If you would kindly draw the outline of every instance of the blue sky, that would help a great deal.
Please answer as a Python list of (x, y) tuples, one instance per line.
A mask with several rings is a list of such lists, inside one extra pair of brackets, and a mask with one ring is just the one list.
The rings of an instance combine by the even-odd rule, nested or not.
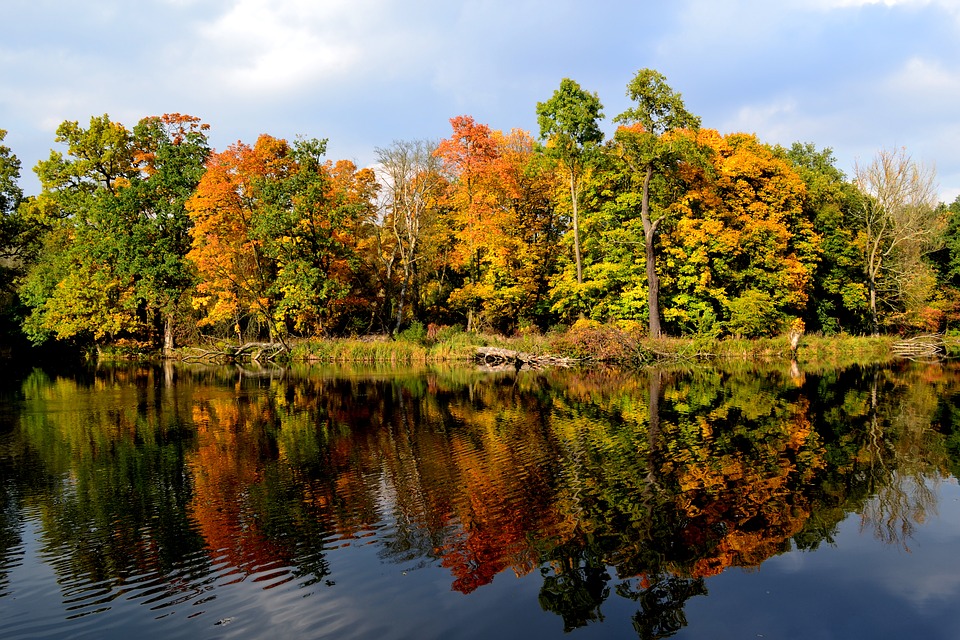
[(57, 146), (53, 134), (59, 122), (105, 114), (131, 127), (142, 117), (176, 111), (198, 116), (211, 125), (211, 141), (218, 151), (239, 140), (252, 143), (261, 132), (288, 139), (300, 135), (329, 139), (328, 156), (372, 164), (376, 149), (397, 140), (440, 139), (450, 134), (449, 118), (465, 113), (497, 129), (521, 128), (537, 134), (535, 109), (567, 76), (600, 95), (609, 134), (612, 118), (630, 106), (624, 87), (639, 68), (657, 68), (706, 126), (726, 133), (746, 130), (771, 143), (809, 142), (833, 149), (840, 168), (851, 176), (855, 162), (868, 163), (879, 150), (904, 146), (914, 160), (935, 166), (943, 201), (960, 196), (960, 0), (674, 0), (670, 2), (642, 0), (418, 0), (51, 0), (5, 0), (0, 33), (0, 128), (9, 130), (5, 143), (23, 161), (23, 189), (34, 194), (39, 187), (31, 168)]

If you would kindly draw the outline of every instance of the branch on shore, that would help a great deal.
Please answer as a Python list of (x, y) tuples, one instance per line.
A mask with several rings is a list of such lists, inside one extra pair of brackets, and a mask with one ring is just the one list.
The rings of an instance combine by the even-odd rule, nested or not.
[(260, 363), (267, 362), (272, 362), (281, 354), (285, 353), (288, 349), (283, 343), (248, 342), (241, 345), (227, 345), (214, 349), (208, 349), (194, 348), (182, 351), (180, 358), (183, 362), (236, 362), (247, 361)]
[(930, 334), (917, 336), (897, 341), (891, 347), (892, 352), (896, 356), (903, 358), (917, 360), (934, 360), (944, 357), (946, 353), (946, 346), (943, 336), (938, 334)]
[(546, 354), (533, 354), (495, 347), (476, 347), (475, 360), (489, 370), (501, 370), (542, 369), (553, 367), (561, 367), (566, 368), (576, 365), (578, 360)]

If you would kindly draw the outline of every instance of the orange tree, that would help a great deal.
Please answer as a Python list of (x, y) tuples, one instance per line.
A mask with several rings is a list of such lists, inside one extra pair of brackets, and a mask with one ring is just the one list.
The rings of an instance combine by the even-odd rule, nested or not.
[(253, 147), (239, 143), (212, 157), (205, 175), (187, 206), (194, 221), (189, 259), (196, 265), (200, 278), (193, 304), (205, 312), (202, 324), (225, 322), (266, 332), (271, 340), (284, 340), (289, 331), (320, 332), (339, 327), (344, 306), (351, 303), (357, 265), (355, 247), (362, 223), (373, 214), (376, 183), (372, 170), (358, 170), (351, 162), (322, 162), (325, 140), (299, 140), (294, 144), (262, 134)]
[(521, 325), (541, 322), (548, 307), (549, 275), (555, 264), (560, 232), (554, 205), (554, 196), (557, 190), (555, 165), (535, 152), (535, 142), (528, 133), (518, 130), (505, 134), (474, 122), (472, 118), (464, 116), (450, 120), (455, 130), (453, 136), (440, 142), (436, 152), (443, 162), (449, 185), (443, 203), (451, 218), (454, 237), (451, 265), (458, 273), (458, 281), (452, 283), (448, 301), (451, 308), (466, 315), (468, 330), (481, 323), (501, 331), (512, 331)]

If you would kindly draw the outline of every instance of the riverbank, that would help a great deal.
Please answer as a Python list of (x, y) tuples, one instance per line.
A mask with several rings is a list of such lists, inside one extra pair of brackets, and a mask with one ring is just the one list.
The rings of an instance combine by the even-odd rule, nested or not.
[[(807, 335), (801, 338), (797, 350), (793, 352), (788, 336), (749, 340), (733, 338), (668, 338), (650, 339), (607, 325), (582, 324), (565, 331), (509, 337), (471, 332), (451, 331), (430, 338), (421, 332), (406, 333), (396, 337), (379, 336), (327, 339), (299, 339), (290, 343), (288, 352), (276, 352), (260, 349), (248, 349), (242, 358), (261, 362), (282, 360), (295, 362), (338, 363), (380, 363), (401, 364), (470, 362), (491, 348), (533, 355), (539, 358), (552, 357), (582, 364), (605, 363), (642, 367), (663, 362), (682, 362), (691, 363), (724, 360), (755, 362), (793, 361), (810, 368), (834, 368), (860, 364), (882, 364), (896, 359), (893, 347), (898, 338), (891, 336), (868, 337)], [(187, 347), (177, 350), (175, 358), (187, 361), (230, 360), (239, 347), (225, 343), (204, 348)]]

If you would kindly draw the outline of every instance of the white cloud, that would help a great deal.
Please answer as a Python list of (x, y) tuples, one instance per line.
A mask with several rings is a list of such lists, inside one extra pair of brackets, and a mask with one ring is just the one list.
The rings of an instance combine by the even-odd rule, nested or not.
[(933, 104), (928, 106), (947, 108), (954, 113), (956, 109), (956, 98), (960, 98), (960, 71), (945, 68), (941, 61), (915, 56), (910, 58), (898, 69), (893, 72), (887, 80), (886, 84), (889, 91), (907, 96), (928, 95), (940, 95), (943, 99), (937, 104)]
[(350, 26), (358, 9), (344, 2), (328, 2), (318, 3), (302, 0), (287, 0), (280, 2), (265, 0), (240, 0), (221, 16), (198, 29), (205, 42), (201, 47), (208, 48), (228, 85), (246, 91), (286, 90), (324, 78), (349, 74), (361, 58), (359, 44)]

